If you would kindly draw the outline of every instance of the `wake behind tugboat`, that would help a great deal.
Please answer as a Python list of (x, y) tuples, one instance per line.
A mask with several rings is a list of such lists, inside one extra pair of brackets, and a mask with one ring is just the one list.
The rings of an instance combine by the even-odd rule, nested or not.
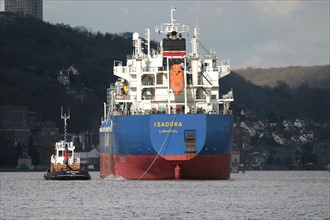
[(64, 119), (64, 140), (55, 143), (55, 150), (56, 154), (51, 156), (51, 166), (47, 170), (43, 177), (47, 180), (87, 180), (91, 179), (89, 172), (85, 169), (80, 166), (80, 155), (74, 153), (75, 147), (72, 141), (70, 142), (66, 141), (67, 119), (70, 119), (70, 115), (63, 114), (63, 111), (61, 111), (61, 118)]

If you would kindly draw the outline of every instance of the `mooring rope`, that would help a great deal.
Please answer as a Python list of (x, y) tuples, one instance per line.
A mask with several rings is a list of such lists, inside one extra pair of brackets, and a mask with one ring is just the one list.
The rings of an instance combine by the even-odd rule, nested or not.
[[(160, 155), (160, 153), (165, 144), (168, 137), (170, 133), (171, 132), (168, 132), (161, 147), (156, 156), (150, 165), (146, 170), (137, 180), (139, 180), (145, 176), (146, 174), (151, 168), (157, 159)], [(172, 124), (170, 128), (171, 131), (173, 127), (173, 125), (177, 115), (175, 113), (175, 116), (172, 122)]]

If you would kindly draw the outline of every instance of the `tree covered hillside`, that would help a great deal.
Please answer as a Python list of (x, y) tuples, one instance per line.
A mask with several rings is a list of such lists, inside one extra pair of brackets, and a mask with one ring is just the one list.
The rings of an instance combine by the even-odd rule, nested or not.
[(258, 119), (266, 119), (270, 122), (280, 122), (286, 119), (294, 119), (299, 118), (321, 123), (330, 122), (330, 90), (328, 89), (312, 87), (305, 83), (300, 84), (297, 88), (292, 88), (282, 81), (278, 81), (274, 87), (265, 86), (261, 87), (254, 84), (243, 78), (241, 75), (234, 71), (228, 76), (220, 80), (222, 86), (219, 90), (223, 93), (233, 87), (235, 101), (233, 104), (234, 111), (237, 117), (241, 109), (253, 109), (257, 114)]
[(316, 88), (330, 89), (330, 65), (325, 65), (323, 66), (313, 66), (307, 67), (297, 66), (293, 66), (281, 68), (266, 68), (268, 69), (260, 68), (254, 68), (250, 67), (245, 69), (239, 69), (235, 71), (244, 78), (253, 83), (260, 86), (264, 86), (275, 87), (279, 81), (285, 82), (289, 87), (293, 88), (297, 88), (302, 84), (306, 84), (311, 87)]
[[(68, 25), (60, 24), (53, 25), (30, 17), (19, 17), (14, 15), (2, 14), (1, 19), (1, 54), (0, 64), (2, 67), (15, 68), (22, 68), (27, 67), (31, 69), (40, 76), (45, 76), (55, 78), (61, 68), (69, 66), (73, 64), (78, 67), (80, 72), (83, 76), (83, 80), (87, 86), (94, 86), (108, 82), (114, 79), (112, 73), (112, 66), (115, 59), (125, 59), (127, 54), (132, 52), (132, 45), (131, 41), (132, 33), (110, 34), (93, 33), (89, 32), (83, 27), (72, 28)], [(101, 77), (104, 82), (98, 82)]]
[[(99, 121), (103, 113), (103, 103), (106, 99), (106, 87), (116, 79), (112, 74), (113, 60), (126, 60), (126, 54), (132, 53), (132, 33), (111, 34), (91, 33), (83, 27), (72, 28), (68, 25), (60, 24), (53, 25), (30, 17), (21, 17), (7, 13), (0, 13), (0, 46), (1, 95), (0, 105), (25, 105), (38, 114), (41, 120), (52, 120), (57, 121), (57, 125), (61, 125), (59, 116), (60, 106), (70, 106), (72, 115), (71, 126), (77, 130), (89, 129), (95, 121)], [(72, 65), (79, 70), (79, 76), (72, 77), (70, 86), (65, 86), (58, 83), (57, 78), (61, 70), (65, 70)], [(83, 96), (83, 99), (76, 99)]]
[[(35, 19), (27, 17), (19, 17), (15, 15), (6, 13), (0, 13), (0, 105), (27, 105), (30, 111), (36, 112), (40, 121), (50, 120), (55, 121), (58, 127), (62, 128), (63, 123), (60, 118), (60, 106), (71, 106), (70, 132), (89, 130), (93, 127), (97, 127), (103, 114), (103, 103), (106, 99), (106, 89), (110, 82), (114, 82), (116, 78), (112, 73), (112, 69), (114, 60), (126, 61), (126, 54), (131, 54), (133, 50), (132, 39), (132, 33), (128, 32), (119, 34), (101, 33), (91, 33), (83, 27), (72, 28), (63, 24), (51, 24)], [(271, 120), (279, 120), (289, 117), (300, 117), (309, 118), (315, 121), (330, 122), (329, 115), (330, 110), (329, 101), (329, 87), (313, 87), (305, 83), (300, 84), (295, 87), (288, 86), (287, 82), (276, 82), (274, 87), (264, 86), (258, 86), (243, 78), (237, 70), (222, 79), (220, 93), (225, 93), (233, 87), (235, 100), (233, 107), (234, 112), (237, 116), (242, 108), (251, 108), (258, 112), (259, 116)], [(70, 76), (70, 85), (64, 85), (58, 82), (59, 73), (69, 68), (73, 65), (78, 71), (80, 75)], [(157, 42), (152, 42), (151, 46), (155, 48)], [(302, 66), (302, 70), (309, 69)], [(296, 80), (293, 73), (292, 80)]]

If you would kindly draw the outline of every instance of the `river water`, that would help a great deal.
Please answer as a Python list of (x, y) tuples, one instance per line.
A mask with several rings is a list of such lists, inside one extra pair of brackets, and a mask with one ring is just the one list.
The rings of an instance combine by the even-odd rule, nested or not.
[(263, 219), (330, 219), (330, 172), (326, 171), (248, 171), (245, 173), (231, 174), (231, 179), (224, 181), (192, 181), (182, 180), (160, 181), (137, 181), (117, 180), (110, 178), (104, 180), (99, 178), (99, 172), (91, 172), (92, 179), (88, 181), (44, 181), (42, 172), (4, 172), (0, 173), (1, 186), (0, 191), (0, 219), (119, 219)]

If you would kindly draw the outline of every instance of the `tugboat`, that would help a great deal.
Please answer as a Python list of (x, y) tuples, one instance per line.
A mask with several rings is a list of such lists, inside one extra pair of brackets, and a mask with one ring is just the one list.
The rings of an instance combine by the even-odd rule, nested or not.
[(86, 169), (80, 166), (80, 155), (74, 153), (75, 147), (72, 141), (67, 141), (67, 137), (66, 133), (67, 127), (67, 120), (70, 119), (70, 114), (66, 115), (65, 113), (63, 116), (63, 111), (61, 108), (61, 117), (64, 121), (64, 140), (61, 140), (55, 143), (55, 150), (56, 154), (51, 156), (51, 166), (47, 169), (44, 175), (45, 180), (90, 180), (91, 178), (90, 174)]

